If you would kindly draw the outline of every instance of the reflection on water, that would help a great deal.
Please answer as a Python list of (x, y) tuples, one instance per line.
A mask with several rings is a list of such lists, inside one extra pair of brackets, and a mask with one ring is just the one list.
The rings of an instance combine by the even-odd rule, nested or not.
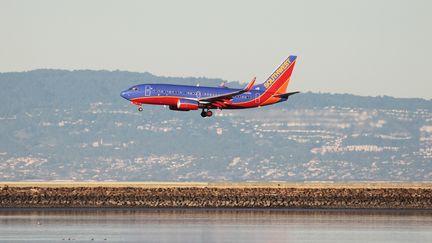
[(420, 211), (330, 210), (209, 210), (202, 209), (196, 210), (173, 209), (157, 210), (103, 210), (91, 209), (75, 210), (19, 209), (13, 210), (0, 210), (0, 242), (19, 241), (27, 242), (32, 240), (45, 241), (89, 241), (120, 242), (128, 241), (143, 242), (253, 242), (356, 242), (432, 242), (432, 211)]

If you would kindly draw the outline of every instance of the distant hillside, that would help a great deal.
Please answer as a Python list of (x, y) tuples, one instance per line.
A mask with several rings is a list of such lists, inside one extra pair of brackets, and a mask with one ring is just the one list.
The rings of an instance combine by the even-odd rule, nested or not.
[[(0, 91), (1, 100), (8, 102), (8, 107), (15, 108), (14, 105), (31, 105), (37, 107), (46, 106), (50, 106), (54, 103), (58, 105), (70, 106), (87, 104), (95, 101), (108, 102), (124, 102), (120, 99), (117, 99), (120, 91), (128, 87), (138, 83), (167, 83), (191, 85), (212, 86), (218, 86), (223, 80), (218, 79), (161, 77), (155, 76), (149, 73), (142, 73), (119, 71), (102, 71), (80, 70), (74, 71), (42, 69), (27, 72), (11, 73), (0, 73), (0, 83), (2, 88)], [(296, 107), (312, 107), (341, 106), (346, 105), (352, 107), (396, 109), (400, 108), (405, 109), (412, 107), (427, 109), (431, 108), (432, 101), (422, 99), (415, 99), (395, 98), (387, 96), (379, 97), (366, 97), (347, 94), (318, 94), (308, 92), (298, 96), (291, 101), (290, 105)], [(237, 82), (228, 82), (228, 86), (233, 87), (243, 87)]]
[[(367, 180), (418, 181), (429, 180), (432, 176), (432, 100), (386, 97), (364, 97), (345, 94), (320, 94), (307, 92), (292, 96), (288, 102), (258, 109), (238, 111), (218, 111), (215, 117), (202, 119), (197, 112), (173, 112), (164, 107), (145, 106), (142, 113), (119, 96), (120, 91), (136, 83), (170, 83), (209, 86), (218, 86), (222, 79), (160, 77), (147, 73), (138, 73), (118, 71), (64, 70), (36, 70), (28, 72), (0, 73), (0, 180), (18, 180), (65, 179), (98, 180), (223, 181), (263, 181), (276, 180), (299, 181), (352, 181)], [(229, 87), (242, 87), (238, 82), (228, 82)]]

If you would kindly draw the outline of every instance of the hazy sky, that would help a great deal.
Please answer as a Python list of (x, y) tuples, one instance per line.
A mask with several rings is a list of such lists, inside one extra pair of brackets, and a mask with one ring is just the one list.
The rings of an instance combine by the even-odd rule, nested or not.
[(184, 1), (58, 1), (0, 1), (0, 72), (19, 71), (41, 68), (122, 70), (143, 72), (147, 71), (156, 75), (171, 76), (189, 76), (218, 78), (247, 82), (255, 76), (261, 83), (291, 53), (299, 56), (289, 90), (358, 94), (363, 95), (388, 95), (400, 97), (415, 97), (432, 98), (432, 14), (432, 1), (367, 1), (363, 0), (289, 1)]

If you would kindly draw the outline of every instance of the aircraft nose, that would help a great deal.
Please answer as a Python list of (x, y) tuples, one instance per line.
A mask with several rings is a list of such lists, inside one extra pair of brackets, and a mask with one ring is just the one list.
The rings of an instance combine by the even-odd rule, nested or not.
[(129, 95), (127, 91), (122, 91), (120, 95), (122, 97), (128, 100), (129, 99)]

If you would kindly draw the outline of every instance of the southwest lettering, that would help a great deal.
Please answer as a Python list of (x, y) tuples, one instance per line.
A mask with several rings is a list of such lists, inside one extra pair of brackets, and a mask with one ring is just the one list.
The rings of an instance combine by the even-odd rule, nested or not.
[(280, 77), (282, 73), (286, 71), (286, 69), (290, 66), (291, 62), (288, 58), (269, 78), (263, 85), (267, 88), (268, 88)]

